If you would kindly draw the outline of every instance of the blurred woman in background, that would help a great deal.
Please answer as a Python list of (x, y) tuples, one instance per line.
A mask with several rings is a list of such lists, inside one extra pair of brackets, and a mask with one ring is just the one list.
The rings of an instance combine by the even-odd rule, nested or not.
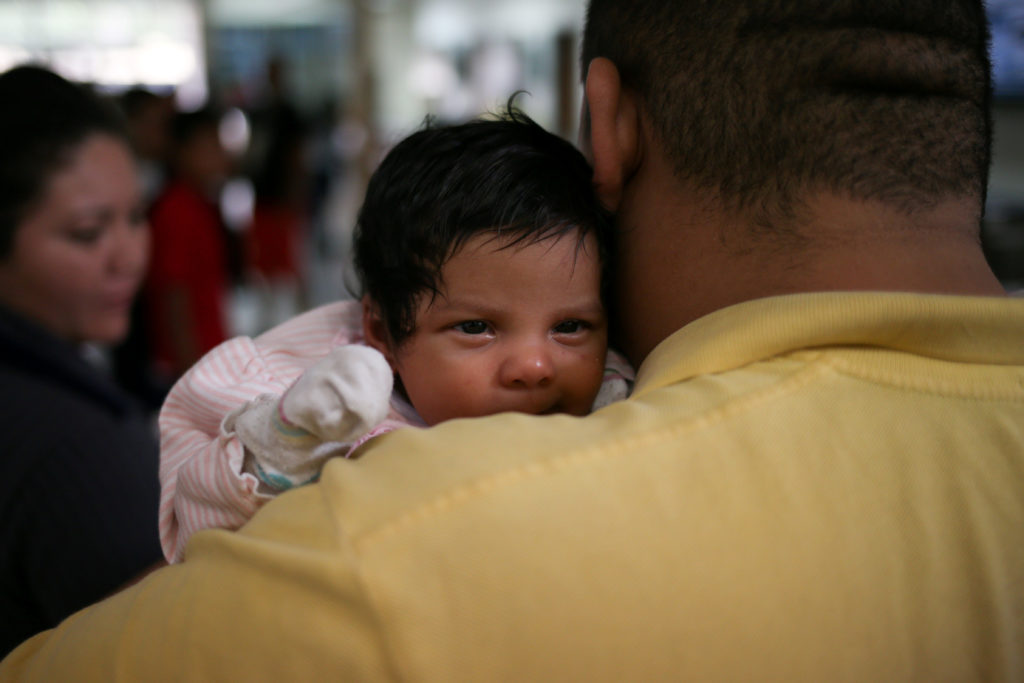
[(0, 549), (0, 657), (33, 633), (54, 626), (66, 616), (113, 591), (162, 558), (156, 526), (158, 500), (157, 445), (147, 416), (99, 369), (82, 355), (83, 344), (114, 344), (126, 334), (130, 309), (147, 265), (149, 238), (135, 162), (116, 113), (91, 93), (42, 68), (19, 67), (0, 75)]

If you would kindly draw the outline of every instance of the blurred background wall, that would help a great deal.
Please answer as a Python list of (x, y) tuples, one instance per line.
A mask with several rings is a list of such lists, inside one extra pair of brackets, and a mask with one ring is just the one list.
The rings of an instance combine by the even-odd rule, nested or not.
[[(252, 161), (271, 144), (260, 121), (283, 105), (300, 124), (302, 146), (296, 187), (301, 196), (294, 282), (284, 284), (256, 271), (239, 280), (232, 296), (233, 332), (254, 333), (297, 310), (346, 295), (348, 241), (366, 177), (392, 142), (416, 129), (426, 116), (451, 122), (500, 108), (514, 91), (525, 91), (516, 104), (546, 127), (575, 140), (580, 98), (577, 53), (586, 0), (0, 0), (0, 69), (27, 61), (44, 62), (69, 78), (89, 83), (116, 97), (133, 88), (155, 92), (181, 111), (215, 104), (224, 114), (221, 138), (236, 160), (236, 172), (220, 197), (226, 225), (240, 235), (250, 228), (257, 194)], [(995, 151), (985, 237), (993, 266), (1009, 288), (1024, 288), (1024, 4), (1019, 0), (990, 0), (997, 71)]]
[(250, 271), (234, 290), (232, 305), (234, 332), (257, 332), (299, 309), (350, 294), (353, 283), (345, 268), (350, 234), (366, 178), (392, 143), (419, 127), (427, 116), (439, 121), (457, 121), (502, 107), (513, 92), (523, 91), (516, 104), (546, 127), (574, 140), (579, 108), (577, 40), (584, 12), (583, 0), (145, 0), (0, 0), (0, 69), (28, 61), (45, 63), (69, 78), (91, 84), (117, 98), (130, 89), (145, 89), (167, 99), (176, 110), (190, 110), (211, 104), (224, 113), (222, 140), (236, 158), (236, 175), (225, 187), (220, 203), (228, 226), (240, 234), (249, 229), (259, 188), (253, 161), (274, 144), (265, 124), (283, 106), (298, 125), (303, 144), (298, 189), (303, 197), (296, 281), (287, 287)]

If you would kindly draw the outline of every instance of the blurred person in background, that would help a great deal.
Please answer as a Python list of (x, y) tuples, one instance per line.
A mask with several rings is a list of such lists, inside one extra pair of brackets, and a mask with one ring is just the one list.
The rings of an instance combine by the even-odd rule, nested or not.
[(141, 409), (82, 354), (83, 344), (116, 344), (127, 332), (131, 306), (146, 268), (149, 235), (134, 159), (117, 114), (87, 91), (42, 68), (20, 66), (0, 76), (0, 278), (0, 549), (0, 653), (5, 653), (32, 634), (55, 625), (72, 612), (103, 597), (161, 559), (156, 523), (159, 493), (155, 434)]
[(172, 148), (168, 183), (151, 210), (152, 242), (152, 259), (145, 292), (151, 342), (158, 375), (167, 388), (205, 353), (227, 338), (227, 299), (230, 292), (232, 247), (228, 240), (217, 200), (230, 168), (230, 159), (219, 138), (219, 116), (211, 108), (192, 112), (180, 112), (175, 115), (171, 127)]
[(174, 103), (171, 97), (161, 95), (141, 87), (134, 87), (125, 92), (116, 100), (124, 115), (129, 139), (134, 149), (140, 171), (143, 196), (148, 203), (152, 203), (160, 195), (167, 178), (167, 165), (170, 148), (171, 121), (174, 114)]
[[(171, 120), (174, 113), (174, 103), (171, 97), (158, 94), (141, 87), (134, 87), (117, 98), (117, 103), (124, 116), (129, 139), (135, 152), (140, 181), (147, 212), (162, 191), (167, 180), (168, 156), (170, 149)], [(130, 329), (123, 341), (111, 349), (111, 362), (114, 374), (119, 384), (142, 402), (145, 407), (154, 413), (160, 408), (169, 387), (161, 380), (154, 363), (152, 343), (149, 336), (149, 316), (145, 297), (137, 297), (132, 309)]]
[(261, 298), (261, 328), (268, 328), (286, 319), (304, 307), (302, 264), (303, 243), (308, 235), (312, 186), (308, 150), (312, 127), (288, 94), (287, 64), (282, 57), (276, 56), (268, 61), (266, 68), (266, 96), (251, 110), (252, 142), (248, 155), (248, 163), (255, 193), (255, 203), (252, 223), (244, 235), (247, 274)]

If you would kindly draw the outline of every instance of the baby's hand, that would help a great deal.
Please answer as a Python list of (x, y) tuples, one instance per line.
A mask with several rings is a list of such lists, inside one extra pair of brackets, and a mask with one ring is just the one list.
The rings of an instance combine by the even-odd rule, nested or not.
[(306, 370), (281, 398), (271, 394), (261, 395), (227, 416), (224, 422), (225, 431), (236, 433), (246, 452), (242, 469), (253, 474), (272, 489), (283, 490), (315, 480), (326, 459), (343, 453), (345, 444), (352, 444), (387, 417), (393, 381), (392, 371), (382, 354), (372, 348), (352, 345), (338, 348)]
[(304, 372), (282, 397), (279, 408), (281, 417), (286, 425), (299, 427), (324, 441), (352, 441), (369, 431), (387, 416), (393, 381), (392, 370), (382, 354), (375, 349), (365, 346), (351, 345), (337, 348)]

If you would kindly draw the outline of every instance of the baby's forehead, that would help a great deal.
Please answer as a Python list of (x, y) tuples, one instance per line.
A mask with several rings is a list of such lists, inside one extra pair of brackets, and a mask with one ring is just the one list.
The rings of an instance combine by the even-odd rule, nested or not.
[[(574, 225), (558, 225), (539, 229), (493, 228), (466, 236), (453, 245), (440, 267), (442, 273), (453, 259), (472, 257), (500, 252), (509, 256), (536, 259), (535, 246), (550, 251), (567, 244), (575, 245), (572, 251), (573, 262), (581, 252), (587, 258), (600, 261), (604, 255), (598, 247), (598, 239), (594, 232)], [(530, 252), (524, 255), (524, 251)]]
[(500, 307), (520, 309), (533, 304), (551, 309), (593, 309), (601, 306), (601, 267), (597, 250), (573, 231), (543, 239), (518, 240), (513, 236), (482, 235), (469, 240), (447, 260), (441, 269), (435, 290), (425, 301), (427, 307), (439, 310), (459, 307), (489, 310)]

